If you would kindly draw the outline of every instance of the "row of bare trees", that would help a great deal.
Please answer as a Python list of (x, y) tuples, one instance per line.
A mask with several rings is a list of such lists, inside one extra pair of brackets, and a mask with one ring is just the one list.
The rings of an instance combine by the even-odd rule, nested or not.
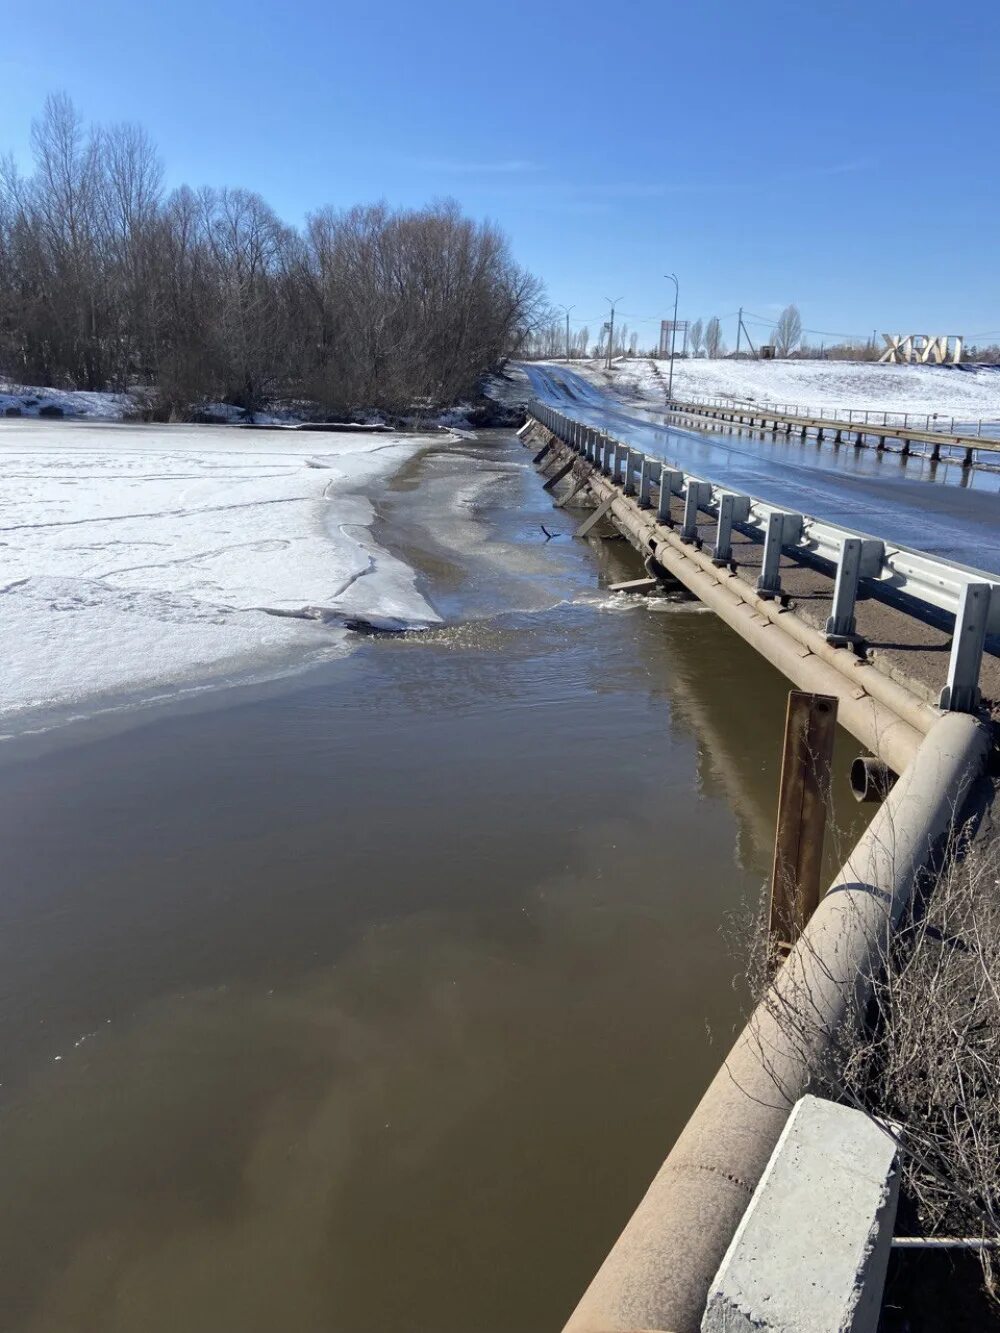
[[(523, 342), (522, 355), (529, 359), (549, 360), (554, 359), (581, 359), (606, 355), (609, 332), (606, 324), (599, 332), (597, 341), (592, 344), (589, 326), (584, 325), (575, 330), (570, 330), (568, 342), (565, 321), (554, 315), (550, 315), (539, 323)], [(614, 330), (612, 353), (614, 357), (631, 357), (650, 354), (639, 350), (639, 333), (629, 328), (627, 322), (616, 323)]]
[(505, 236), (493, 224), (472, 222), (450, 200), (419, 210), (393, 210), (384, 204), (314, 213), (300, 231), (284, 224), (259, 194), (243, 189), (180, 188), (166, 194), (158, 155), (144, 131), (134, 126), (88, 129), (67, 97), (50, 97), (32, 132), (34, 170), (23, 176), (9, 158), (0, 163), (0, 371), (21, 382), (101, 390), (150, 385), (163, 412), (183, 413), (199, 402), (218, 398), (254, 412), (276, 396), (305, 397), (337, 411), (367, 406), (391, 409), (452, 403), (523, 342), (544, 309), (541, 283), (513, 261)]
[(690, 323), (688, 331), (688, 354), (693, 357), (697, 357), (703, 353), (707, 358), (714, 359), (725, 355), (726, 349), (722, 336), (720, 319), (714, 315), (704, 322), (699, 318)]

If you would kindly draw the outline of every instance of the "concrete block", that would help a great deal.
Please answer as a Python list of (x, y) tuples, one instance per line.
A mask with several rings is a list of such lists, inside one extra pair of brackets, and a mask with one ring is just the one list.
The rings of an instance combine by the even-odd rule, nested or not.
[(701, 1333), (876, 1333), (899, 1193), (895, 1142), (864, 1113), (807, 1095), (797, 1102), (711, 1286)]

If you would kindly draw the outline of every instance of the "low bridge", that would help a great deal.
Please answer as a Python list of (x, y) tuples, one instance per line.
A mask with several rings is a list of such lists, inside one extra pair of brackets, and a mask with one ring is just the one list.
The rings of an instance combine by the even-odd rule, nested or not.
[(952, 418), (949, 429), (930, 414), (896, 414), (848, 409), (842, 413), (831, 411), (817, 413), (791, 405), (773, 405), (709, 399), (703, 400), (671, 401), (670, 411), (682, 419), (711, 422), (775, 433), (794, 434), (803, 439), (810, 435), (821, 442), (826, 438), (836, 444), (853, 442), (856, 446), (869, 446), (884, 452), (890, 439), (895, 442), (899, 453), (907, 457), (918, 446), (921, 453), (935, 462), (952, 456), (960, 460), (963, 466), (972, 467), (978, 460), (977, 453), (1000, 463), (1000, 440), (955, 429)]
[[(650, 1332), (698, 1333), (709, 1288), (797, 1099), (808, 1089), (844, 1023), (859, 1024), (886, 945), (922, 882), (931, 882), (958, 828), (992, 802), (996, 702), (1000, 697), (1000, 576), (790, 509), (681, 468), (588, 421), (594, 401), (559, 406), (535, 399), (522, 433), (560, 506), (579, 505), (588, 511), (576, 531), (584, 537), (608, 523), (642, 554), (651, 585), (676, 581), (706, 604), (802, 691), (834, 701), (840, 723), (864, 746), (880, 773), (873, 792), (882, 802), (871, 824), (794, 939), (772, 983), (566, 1326), (566, 1333)], [(775, 1015), (795, 1013), (808, 1007), (795, 1041)]]

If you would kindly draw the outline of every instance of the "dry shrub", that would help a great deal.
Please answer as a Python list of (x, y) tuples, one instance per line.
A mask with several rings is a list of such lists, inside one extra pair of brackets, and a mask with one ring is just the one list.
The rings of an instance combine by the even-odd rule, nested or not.
[[(1000, 1249), (989, 1244), (1000, 1241), (1000, 837), (982, 835), (968, 847), (955, 840), (945, 853), (937, 880), (922, 875), (902, 922), (877, 951), (875, 974), (861, 983), (858, 994), (866, 1005), (862, 1021), (856, 1013), (831, 1037), (824, 1026), (822, 1007), (805, 984), (781, 995), (768, 985), (780, 956), (766, 944), (761, 910), (753, 913), (756, 925), (745, 961), (751, 992), (778, 1024), (785, 1042), (812, 1066), (811, 1090), (890, 1123), (900, 1146), (902, 1207), (920, 1235), (988, 1241), (979, 1251), (987, 1294), (1000, 1306)], [(774, 1052), (761, 1045), (761, 1057), (782, 1093), (793, 1100), (801, 1090), (783, 1086)], [(830, 976), (815, 954), (810, 961)]]
[[(932, 895), (915, 904), (887, 955), (884, 974), (874, 981), (871, 1018), (864, 1030), (841, 1042), (837, 1092), (845, 1100), (898, 1125), (904, 1190), (924, 1235), (1000, 1239), (1000, 839), (993, 837), (949, 856)], [(993, 1272), (998, 1251), (982, 1250), (987, 1291), (1000, 1302), (1000, 1289)]]

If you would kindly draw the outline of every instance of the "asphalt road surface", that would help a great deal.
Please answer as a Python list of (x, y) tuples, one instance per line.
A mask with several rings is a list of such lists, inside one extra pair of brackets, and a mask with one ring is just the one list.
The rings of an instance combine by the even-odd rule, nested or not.
[(667, 422), (663, 413), (615, 398), (570, 369), (550, 364), (526, 363), (522, 365), (537, 398), (587, 424), (607, 430), (637, 448), (707, 480), (750, 494), (754, 498), (994, 574), (1000, 574), (1000, 471), (962, 468), (956, 464), (932, 464), (929, 460), (845, 445), (765, 439), (680, 428)]

